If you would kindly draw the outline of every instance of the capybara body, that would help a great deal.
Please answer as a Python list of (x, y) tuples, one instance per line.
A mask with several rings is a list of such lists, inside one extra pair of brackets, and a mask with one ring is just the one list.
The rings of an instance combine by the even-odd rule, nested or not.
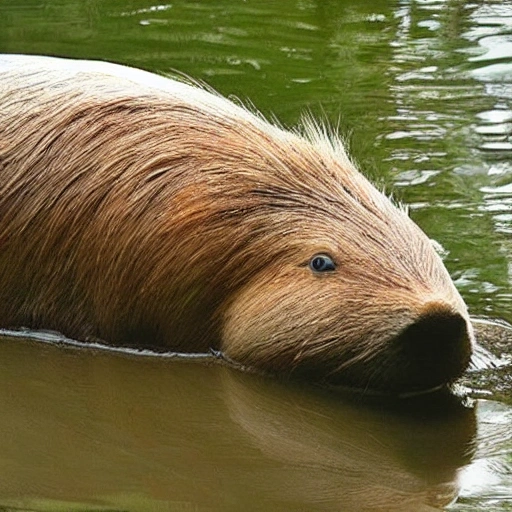
[(399, 393), (432, 388), (454, 380), (467, 367), (471, 351), (472, 335), (466, 308), (429, 239), (408, 217), (359, 173), (345, 153), (340, 141), (309, 120), (300, 133), (286, 131), (202, 88), (114, 64), (40, 57), (6, 55), (0, 58), (0, 327), (55, 330), (78, 340), (187, 352), (207, 352), (210, 348), (247, 367), (338, 384)]

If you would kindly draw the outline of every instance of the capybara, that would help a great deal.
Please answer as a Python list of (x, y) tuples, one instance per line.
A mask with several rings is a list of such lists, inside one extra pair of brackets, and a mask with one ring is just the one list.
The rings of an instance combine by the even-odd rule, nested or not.
[(467, 309), (430, 240), (409, 217), (357, 171), (337, 137), (311, 119), (294, 131), (288, 131), (202, 87), (110, 63), (7, 54), (0, 57), (0, 327), (54, 330), (77, 340), (190, 353), (215, 351), (247, 368), (338, 385), (392, 393), (408, 393), (434, 388), (457, 379), (469, 363), (473, 338)]

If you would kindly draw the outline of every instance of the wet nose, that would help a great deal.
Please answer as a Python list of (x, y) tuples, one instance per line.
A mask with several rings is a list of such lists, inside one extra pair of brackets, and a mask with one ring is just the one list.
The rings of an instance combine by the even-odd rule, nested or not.
[(457, 311), (446, 305), (435, 302), (424, 306), (415, 322), (404, 329), (394, 342), (395, 348), (401, 355), (400, 359), (408, 363), (405, 377), (406, 387), (413, 389), (429, 389), (443, 384), (452, 382), (462, 374), (469, 364), (472, 350), (472, 334), (467, 318)]

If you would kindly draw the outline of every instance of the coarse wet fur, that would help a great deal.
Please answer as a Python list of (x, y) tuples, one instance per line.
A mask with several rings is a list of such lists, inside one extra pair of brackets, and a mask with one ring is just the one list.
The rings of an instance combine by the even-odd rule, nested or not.
[(52, 329), (78, 340), (101, 340), (109, 344), (190, 352), (221, 351), (226, 357), (248, 367), (331, 383), (395, 393), (428, 389), (455, 380), (467, 366), (471, 354), (472, 334), (467, 309), (427, 236), (398, 208), (362, 176), (348, 158), (340, 141), (312, 122), (305, 123), (302, 134), (289, 132), (206, 90), (135, 69), (107, 63), (8, 55), (0, 57), (0, 326)]

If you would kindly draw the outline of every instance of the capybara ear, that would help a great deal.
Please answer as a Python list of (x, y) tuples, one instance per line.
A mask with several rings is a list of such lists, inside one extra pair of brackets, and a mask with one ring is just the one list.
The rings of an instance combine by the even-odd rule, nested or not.
[(115, 64), (7, 54), (0, 59), (0, 326), (56, 330), (74, 339), (186, 352), (206, 352), (211, 348), (244, 365), (264, 371), (392, 393), (413, 392), (436, 387), (454, 380), (468, 364), (472, 341), (467, 310), (429, 239), (408, 217), (356, 170), (339, 139), (309, 118), (301, 129), (289, 132), (203, 88)]

